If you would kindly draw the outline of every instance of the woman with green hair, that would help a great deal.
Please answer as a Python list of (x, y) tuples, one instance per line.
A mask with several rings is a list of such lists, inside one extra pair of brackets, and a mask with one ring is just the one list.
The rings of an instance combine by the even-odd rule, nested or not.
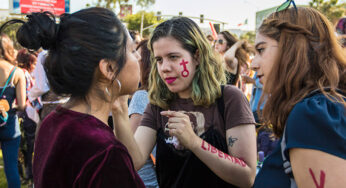
[[(247, 99), (238, 88), (229, 85), (222, 86), (225, 81), (224, 71), (221, 64), (214, 54), (205, 37), (195, 22), (185, 17), (171, 19), (162, 23), (154, 30), (148, 45), (152, 53), (152, 66), (149, 81), (149, 97), (150, 103), (143, 114), (143, 118), (133, 138), (131, 132), (127, 117), (126, 100), (118, 100), (113, 106), (113, 113), (118, 115), (114, 118), (115, 131), (118, 137), (127, 147), (132, 157), (136, 170), (142, 166), (156, 143), (157, 144), (156, 167), (158, 181), (160, 188), (171, 187), (251, 187), (255, 178), (256, 168), (256, 144), (254, 120)], [(122, 112), (123, 116), (119, 116)]]

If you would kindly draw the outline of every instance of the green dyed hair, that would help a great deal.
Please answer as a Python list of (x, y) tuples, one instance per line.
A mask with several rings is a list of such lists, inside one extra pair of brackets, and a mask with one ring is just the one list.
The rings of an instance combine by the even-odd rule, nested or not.
[(149, 42), (149, 48), (152, 54), (152, 64), (149, 79), (149, 95), (150, 103), (158, 106), (164, 109), (169, 109), (169, 104), (177, 98), (177, 94), (170, 91), (165, 84), (159, 75), (157, 66), (154, 60), (153, 43), (164, 37), (171, 37), (179, 41), (184, 49), (190, 52), (190, 53), (193, 58), (197, 52), (199, 65), (196, 68), (196, 72), (192, 81), (192, 88), (191, 97), (195, 105), (208, 106), (216, 102), (214, 101), (221, 96), (221, 85), (227, 82), (226, 81), (223, 67), (221, 61), (214, 52), (203, 33), (201, 31), (197, 24), (190, 19), (185, 17), (180, 17), (178, 18), (174, 18), (166, 21), (157, 26), (151, 36)]

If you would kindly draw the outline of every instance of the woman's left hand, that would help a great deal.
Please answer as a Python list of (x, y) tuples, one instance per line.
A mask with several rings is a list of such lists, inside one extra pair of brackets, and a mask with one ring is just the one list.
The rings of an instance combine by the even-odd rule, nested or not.
[(128, 120), (128, 103), (127, 105), (128, 99), (128, 95), (123, 95), (125, 96), (120, 96), (115, 99), (112, 103), (112, 110), (113, 120), (116, 121), (121, 121)]
[(169, 118), (168, 121), (169, 135), (177, 137), (181, 145), (190, 150), (195, 147), (198, 143), (198, 138), (199, 138), (194, 132), (192, 128), (189, 116), (183, 113), (174, 111), (162, 111), (160, 114)]

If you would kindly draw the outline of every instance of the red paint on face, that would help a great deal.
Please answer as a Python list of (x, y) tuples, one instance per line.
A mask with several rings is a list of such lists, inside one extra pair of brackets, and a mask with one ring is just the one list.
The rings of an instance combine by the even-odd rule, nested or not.
[(182, 76), (184, 77), (188, 77), (189, 76), (189, 72), (187, 68), (186, 69), (186, 64), (190, 63), (188, 61), (184, 61), (184, 58), (180, 64), (181, 65), (182, 65), (184, 69), (181, 73)]
[(313, 179), (314, 183), (316, 187), (317, 188), (324, 188), (325, 180), (325, 176), (326, 176), (324, 171), (322, 169), (320, 172), (320, 184), (318, 184), (318, 183), (313, 172), (311, 168), (309, 168), (309, 171)]

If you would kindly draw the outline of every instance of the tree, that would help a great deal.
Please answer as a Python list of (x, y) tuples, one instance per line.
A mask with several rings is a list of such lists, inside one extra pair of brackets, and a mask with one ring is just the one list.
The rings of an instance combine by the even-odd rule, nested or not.
[(310, 7), (314, 8), (318, 10), (322, 13), (333, 23), (334, 23), (340, 18), (344, 16), (345, 16), (346, 10), (346, 3), (344, 3), (338, 4), (338, 0), (326, 0), (328, 1), (320, 0), (311, 0), (313, 1), (309, 2)]
[[(130, 30), (133, 30), (140, 31), (142, 13), (144, 13), (143, 28), (156, 24), (160, 23), (158, 22), (154, 12), (150, 12), (140, 11), (138, 13), (126, 16), (124, 20), (127, 24), (127, 28)], [(150, 34), (148, 29), (143, 32), (143, 36), (147, 36)]]
[(113, 9), (117, 8), (117, 3), (120, 8), (120, 5), (128, 2), (128, 0), (98, 0), (96, 4), (96, 6), (108, 8)]
[(144, 8), (150, 7), (151, 5), (155, 4), (155, 0), (137, 0), (136, 4), (141, 7)]
[[(128, 3), (128, 0), (98, 0), (96, 4), (96, 6), (108, 8), (114, 9), (118, 7), (123, 4)], [(136, 4), (141, 7), (144, 8), (146, 8), (154, 4), (155, 2), (155, 0), (136, 0)]]
[(249, 31), (245, 33), (240, 36), (241, 41), (242, 40), (245, 40), (249, 42), (250, 44), (254, 44), (255, 39), (256, 35), (254, 31)]

